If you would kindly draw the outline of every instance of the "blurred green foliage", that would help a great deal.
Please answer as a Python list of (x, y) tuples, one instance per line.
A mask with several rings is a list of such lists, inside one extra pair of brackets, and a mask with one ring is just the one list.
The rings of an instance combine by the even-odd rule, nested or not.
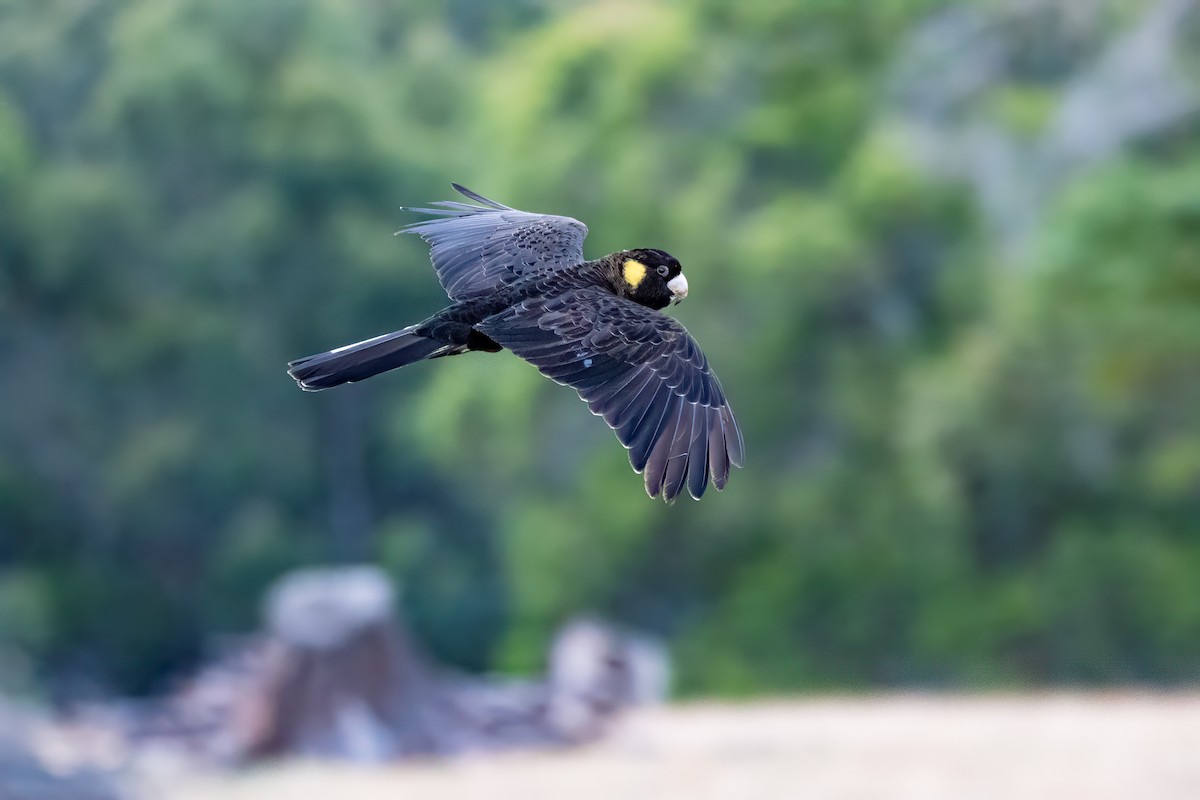
[[(643, 3), (456, 0), (353, 4), (335, 0), (9, 0), (0, 11), (0, 644), (29, 651), (47, 682), (80, 677), (141, 691), (191, 661), (212, 633), (251, 628), (263, 586), (283, 569), (318, 561), (375, 559), (399, 578), (412, 624), (440, 656), (471, 669), (535, 670), (553, 628), (575, 611), (598, 611), (669, 637), (683, 692), (729, 694), (838, 686), (1191, 680), (1200, 668), (1200, 140), (1194, 125), (1090, 167), (1054, 197), (1019, 257), (998, 248), (967, 189), (920, 169), (884, 113), (894, 64), (914, 27), (950, 2)], [(444, 302), (419, 240), (389, 235), (406, 220), (399, 207), (447, 197), (452, 179), (516, 207), (570, 214), (590, 224), (589, 255), (635, 246), (664, 247), (683, 261), (695, 291), (677, 315), (703, 343), (745, 428), (749, 461), (724, 493), (667, 507), (647, 499), (613, 436), (570, 394), (510, 356), (449, 359), (319, 395), (302, 395), (282, 371), (286, 360), (396, 328), (428, 315)], [(1069, 70), (1057, 52), (987, 97), (984, 118), (1020, 137), (1043, 130)]]

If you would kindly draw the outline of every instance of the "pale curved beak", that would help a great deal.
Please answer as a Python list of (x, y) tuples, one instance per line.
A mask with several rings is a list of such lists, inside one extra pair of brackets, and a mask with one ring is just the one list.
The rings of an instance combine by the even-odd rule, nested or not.
[(672, 294), (672, 303), (677, 304), (687, 297), (688, 293), (688, 282), (685, 276), (681, 273), (667, 282), (667, 286)]

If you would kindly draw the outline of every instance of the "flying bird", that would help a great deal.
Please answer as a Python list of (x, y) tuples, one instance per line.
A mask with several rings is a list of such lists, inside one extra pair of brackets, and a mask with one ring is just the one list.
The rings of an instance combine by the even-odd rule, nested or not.
[(430, 246), (433, 267), (452, 304), (421, 322), (397, 331), (290, 362), (288, 372), (306, 392), (358, 381), (417, 361), (477, 351), (496, 352), (507, 348), (558, 383), (573, 387), (595, 415), (601, 416), (627, 449), (634, 472), (643, 473), (647, 494), (671, 502), (686, 488), (698, 500), (710, 483), (723, 490), (732, 466), (743, 466), (744, 440), (721, 386), (698, 344), (681, 324), (660, 311), (688, 296), (688, 282), (677, 259), (659, 249), (632, 249), (587, 261), (582, 250), (588, 227), (571, 217), (525, 212), (491, 201), (455, 183), (454, 189), (473, 202), (436, 201), (433, 208), (408, 209), (429, 216), (397, 232), (417, 234)]

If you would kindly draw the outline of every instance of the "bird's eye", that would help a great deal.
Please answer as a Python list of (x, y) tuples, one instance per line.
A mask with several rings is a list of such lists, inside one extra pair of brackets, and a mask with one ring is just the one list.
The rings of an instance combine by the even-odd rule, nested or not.
[(669, 274), (669, 268), (665, 265), (660, 265), (657, 267), (657, 271), (660, 276), (665, 277)]

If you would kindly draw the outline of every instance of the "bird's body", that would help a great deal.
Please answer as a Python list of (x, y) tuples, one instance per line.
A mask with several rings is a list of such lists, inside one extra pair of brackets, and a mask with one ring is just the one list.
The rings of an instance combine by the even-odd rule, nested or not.
[[(476, 327), (490, 317), (532, 297), (549, 296), (590, 286), (601, 287), (606, 285), (604, 263), (586, 262), (571, 270), (559, 270), (546, 268), (524, 275), (512, 283), (499, 288), (493, 293), (471, 298), (452, 304), (418, 325), (415, 332), (440, 340), (468, 346), (468, 350), (489, 350), (487, 338)], [(504, 348), (492, 342), (494, 352)]]
[(742, 466), (743, 440), (719, 383), (688, 331), (660, 310), (686, 296), (688, 287), (678, 261), (659, 249), (624, 250), (589, 262), (582, 255), (586, 226), (572, 218), (527, 213), (495, 203), (456, 185), (456, 190), (480, 204), (438, 203), (439, 208), (414, 210), (440, 218), (414, 223), (403, 230), (426, 238), (438, 277), (453, 303), (424, 321), (395, 332), (291, 362), (288, 371), (305, 390), (314, 391), (364, 379), (416, 361), (476, 351), (511, 350), (557, 382), (569, 385), (617, 432), (637, 472), (644, 471), (647, 493), (672, 501), (685, 486), (698, 499), (711, 479), (718, 490), (724, 487), (731, 466)]

